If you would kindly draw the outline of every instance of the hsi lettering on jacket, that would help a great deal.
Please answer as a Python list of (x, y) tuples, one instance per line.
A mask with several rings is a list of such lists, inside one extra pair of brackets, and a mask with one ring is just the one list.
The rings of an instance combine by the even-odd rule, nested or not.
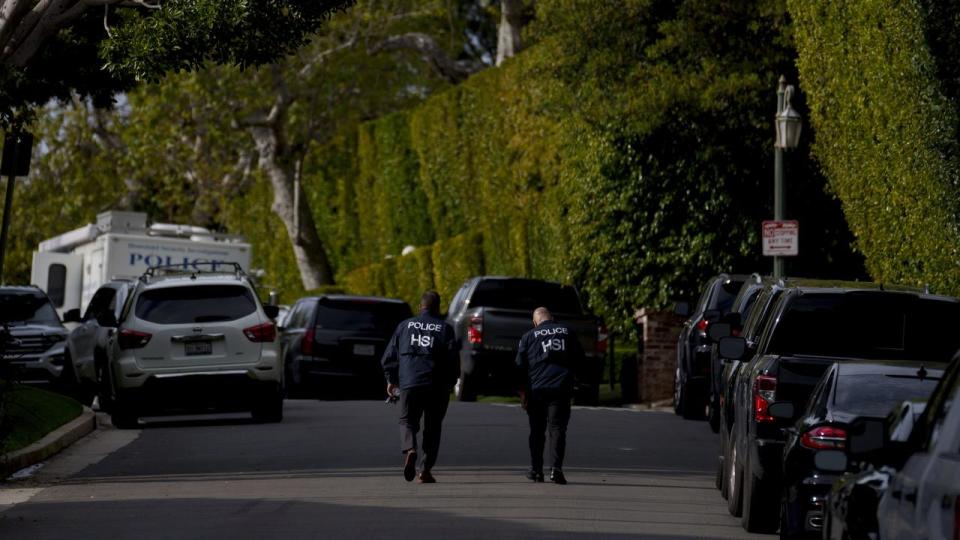
[(551, 351), (566, 351), (566, 343), (565, 339), (554, 338), (540, 342), (542, 348), (544, 353)]
[(411, 346), (416, 345), (420, 347), (427, 348), (432, 348), (434, 341), (434, 336), (428, 335), (415, 334), (411, 334)]

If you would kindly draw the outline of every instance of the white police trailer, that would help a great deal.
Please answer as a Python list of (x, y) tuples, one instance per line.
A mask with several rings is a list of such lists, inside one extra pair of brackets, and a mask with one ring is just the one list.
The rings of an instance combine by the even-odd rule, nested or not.
[(251, 249), (241, 236), (215, 234), (204, 228), (195, 226), (157, 223), (147, 226), (147, 214), (136, 212), (108, 211), (97, 215), (97, 224), (90, 224), (41, 242), (33, 255), (31, 281), (47, 293), (60, 315), (73, 308), (84, 310), (95, 292), (103, 284), (114, 279), (137, 278), (152, 266), (182, 266), (187, 270), (201, 263), (204, 270), (216, 269), (216, 263), (237, 263), (246, 271), (250, 272)]

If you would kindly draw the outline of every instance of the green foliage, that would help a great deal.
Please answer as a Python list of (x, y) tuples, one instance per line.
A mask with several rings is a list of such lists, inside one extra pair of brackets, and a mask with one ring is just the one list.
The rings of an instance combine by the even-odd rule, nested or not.
[[(298, 49), (335, 12), (353, 4), (352, 0), (275, 0), (251, 2), (235, 0), (163, 0), (161, 9), (146, 9), (139, 6), (114, 8), (107, 22), (111, 28), (109, 32), (104, 28), (103, 10), (88, 8), (82, 16), (55, 32), (35, 57), (25, 66), (14, 66), (7, 57), (0, 59), (0, 127), (19, 120), (14, 118), (24, 109), (42, 105), (53, 98), (68, 99), (74, 93), (95, 98), (101, 105), (110, 102), (114, 93), (128, 91), (140, 80), (160, 80), (168, 71), (197, 70), (210, 61), (244, 67), (270, 63)], [(45, 13), (44, 20), (54, 18)]]
[(812, 122), (818, 133), (814, 150), (843, 205), (846, 216), (872, 277), (879, 281), (921, 285), (925, 283), (944, 293), (960, 294), (960, 219), (957, 130), (958, 115), (956, 78), (957, 8), (919, 0), (906, 1), (874, 0), (857, 3), (790, 0), (790, 11), (795, 20), (801, 82), (810, 99)]
[(432, 259), (432, 250), (428, 247), (422, 247), (404, 255), (393, 259), (393, 268), (395, 272), (393, 279), (393, 288), (391, 295), (406, 301), (412, 306), (417, 306), (422, 293), (434, 287)]
[(477, 233), (465, 233), (460, 235), (439, 241), (432, 246), (433, 278), (434, 289), (440, 293), (443, 310), (447, 308), (452, 297), (464, 282), (471, 277), (487, 273), (481, 248), (483, 244), (481, 234)]

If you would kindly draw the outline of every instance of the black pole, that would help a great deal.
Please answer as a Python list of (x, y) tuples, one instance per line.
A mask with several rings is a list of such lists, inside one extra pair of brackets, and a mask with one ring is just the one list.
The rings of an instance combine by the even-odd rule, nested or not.
[(13, 199), (13, 195), (16, 177), (16, 171), (19, 158), (19, 141), (17, 141), (12, 152), (12, 163), (6, 189), (2, 225), (0, 229), (0, 284), (5, 283), (4, 278), (4, 264), (9, 228)]

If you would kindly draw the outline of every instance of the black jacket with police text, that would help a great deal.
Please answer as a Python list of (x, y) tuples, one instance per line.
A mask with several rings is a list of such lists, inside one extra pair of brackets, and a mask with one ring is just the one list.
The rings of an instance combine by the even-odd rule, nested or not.
[(386, 347), (381, 362), (387, 381), (398, 386), (402, 390), (431, 385), (453, 385), (459, 375), (459, 352), (453, 328), (442, 319), (423, 312), (418, 316), (403, 321), (398, 327)]
[(582, 368), (585, 356), (576, 334), (563, 324), (552, 321), (545, 321), (535, 328), (527, 332), (521, 339), (516, 360), (520, 373), (522, 388), (526, 390), (553, 390), (573, 392), (575, 373)]

